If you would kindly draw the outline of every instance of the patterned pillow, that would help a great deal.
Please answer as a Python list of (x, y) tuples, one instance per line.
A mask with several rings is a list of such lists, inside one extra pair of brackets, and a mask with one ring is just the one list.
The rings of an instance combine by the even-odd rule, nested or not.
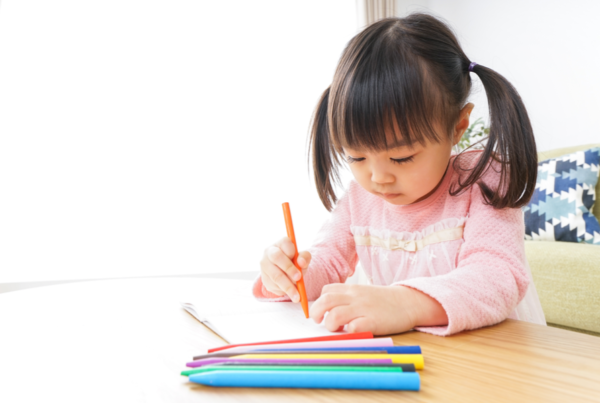
[(582, 242), (600, 245), (600, 225), (595, 216), (591, 212), (596, 198), (595, 189), (598, 180), (600, 160), (600, 147), (585, 150), (543, 161), (538, 164), (538, 175), (534, 193), (529, 204), (523, 208), (525, 219), (525, 239), (532, 240)]

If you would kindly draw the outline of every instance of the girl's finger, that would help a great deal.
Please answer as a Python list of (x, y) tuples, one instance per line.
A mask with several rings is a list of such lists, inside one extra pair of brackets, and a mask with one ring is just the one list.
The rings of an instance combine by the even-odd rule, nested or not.
[(290, 260), (295, 256), (296, 250), (295, 246), (294, 245), (288, 237), (281, 238), (274, 246), (279, 247)]
[[(266, 254), (269, 261), (283, 271), (289, 278), (295, 282), (302, 276), (299, 271), (287, 255), (278, 247), (273, 246), (266, 250)], [(273, 276), (270, 277), (273, 279)]]
[(267, 291), (276, 295), (281, 296), (285, 296), (285, 293), (278, 288), (272, 281), (269, 276), (265, 273), (261, 273), (261, 279), (264, 286)]
[(311, 258), (311, 253), (307, 251), (303, 251), (299, 253), (298, 262), (303, 271), (307, 269), (310, 264)]
[(294, 284), (285, 273), (272, 263), (265, 263), (265, 268), (264, 273), (268, 276), (271, 283), (277, 288), (282, 291), (294, 302), (298, 302), (300, 299), (298, 292)]
[(350, 290), (351, 285), (340, 283), (333, 283), (335, 284), (330, 284), (326, 285), (322, 288), (321, 295), (331, 293), (346, 293)]
[(348, 323), (347, 330), (350, 333), (368, 332), (369, 331), (376, 335), (376, 328), (372, 320), (366, 317), (358, 317)]
[(322, 294), (317, 300), (310, 308), (310, 317), (317, 323), (321, 323), (326, 313), (336, 307), (350, 304), (351, 300), (348, 294), (342, 293), (329, 293), (327, 294)]
[(336, 307), (329, 311), (325, 318), (325, 326), (329, 331), (334, 332), (338, 330), (341, 327), (358, 318), (356, 313), (354, 309), (349, 305), (342, 305)]

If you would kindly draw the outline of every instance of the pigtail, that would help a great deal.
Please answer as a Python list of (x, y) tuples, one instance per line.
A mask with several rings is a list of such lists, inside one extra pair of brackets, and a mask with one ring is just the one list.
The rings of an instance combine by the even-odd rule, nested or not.
[(334, 189), (334, 186), (340, 182), (338, 168), (340, 164), (338, 157), (331, 145), (330, 140), (330, 133), (328, 121), (328, 105), (330, 88), (327, 88), (321, 97), (314, 114), (313, 119), (310, 137), (309, 150), (309, 156), (312, 150), (313, 169), (315, 184), (320, 198), (327, 211), (331, 211), (337, 200)]
[(484, 66), (476, 65), (470, 69), (478, 75), (484, 87), (487, 96), (490, 115), (490, 133), (482, 156), (465, 181), (458, 183), (461, 189), (471, 186), (489, 169), (492, 160), (500, 163), (500, 184), (498, 189), (492, 189), (482, 181), (478, 182), (486, 203), (498, 209), (507, 208), (515, 208), (525, 206), (533, 195), (537, 174), (537, 156), (535, 140), (532, 127), (525, 107), (517, 91), (503, 76)]

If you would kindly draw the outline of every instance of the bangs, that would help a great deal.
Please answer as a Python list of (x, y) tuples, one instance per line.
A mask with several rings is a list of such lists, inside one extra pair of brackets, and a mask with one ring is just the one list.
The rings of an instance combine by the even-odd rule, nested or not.
[(447, 132), (450, 122), (445, 122), (442, 117), (452, 115), (442, 92), (433, 77), (440, 76), (428, 70), (427, 64), (410, 50), (410, 37), (405, 39), (399, 22), (393, 21), (364, 36), (357, 36), (348, 46), (340, 63), (331, 87), (328, 109), (328, 121), (333, 145), (340, 154), (342, 147), (363, 148), (380, 151), (404, 145), (411, 147), (415, 142), (425, 144), (426, 140), (437, 142), (441, 140), (436, 131), (436, 126), (440, 125)]

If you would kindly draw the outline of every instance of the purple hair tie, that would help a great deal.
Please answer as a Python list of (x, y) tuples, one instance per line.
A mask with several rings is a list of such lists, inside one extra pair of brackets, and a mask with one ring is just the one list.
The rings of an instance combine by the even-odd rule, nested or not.
[(473, 68), (478, 64), (474, 62), (471, 62), (468, 68), (468, 71), (471, 72), (473, 71)]

